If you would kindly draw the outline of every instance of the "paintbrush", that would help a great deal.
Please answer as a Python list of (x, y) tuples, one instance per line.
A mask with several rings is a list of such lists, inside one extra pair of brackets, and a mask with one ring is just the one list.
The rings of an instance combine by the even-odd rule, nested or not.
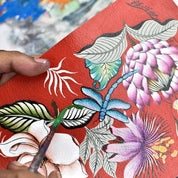
[(45, 156), (45, 154), (47, 150), (54, 135), (63, 119), (64, 114), (65, 114), (66, 109), (64, 109), (57, 117), (54, 121), (50, 130), (50, 132), (47, 136), (45, 140), (41, 146), (39, 150), (32, 161), (32, 162), (29, 168), (28, 167), (29, 171), (36, 173), (42, 162)]

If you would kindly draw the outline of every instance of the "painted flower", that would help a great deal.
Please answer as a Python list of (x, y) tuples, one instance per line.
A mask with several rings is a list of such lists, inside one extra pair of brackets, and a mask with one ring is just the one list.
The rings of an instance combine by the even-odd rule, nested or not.
[(121, 162), (129, 160), (131, 161), (126, 165), (124, 172), (124, 178), (131, 178), (135, 176), (139, 176), (148, 175), (152, 175), (155, 177), (160, 174), (160, 170), (166, 169), (165, 168), (166, 159), (170, 154), (173, 158), (177, 156), (177, 151), (173, 147), (174, 140), (169, 136), (170, 130), (167, 123), (164, 119), (153, 114), (144, 114), (141, 118), (139, 112), (137, 112), (136, 115), (132, 115), (132, 120), (128, 123), (126, 128), (119, 128), (111, 127), (111, 131), (115, 136), (123, 139), (124, 141), (121, 143), (104, 145), (103, 150), (107, 152), (113, 153), (109, 160), (115, 162)]
[[(53, 138), (46, 153), (45, 157), (38, 171), (45, 176), (49, 175), (52, 171), (56, 170), (60, 170), (61, 174), (62, 174), (62, 178), (67, 178), (71, 177), (78, 178), (86, 178), (87, 174), (83, 165), (79, 159), (79, 147), (78, 143), (76, 139), (67, 134), (56, 133)], [(29, 166), (35, 155), (39, 149), (39, 147), (42, 142), (49, 133), (49, 128), (45, 125), (44, 121), (37, 121), (32, 124), (29, 129), (27, 133), (17, 133), (7, 140), (0, 143), (0, 149), (4, 156), (11, 157), (18, 157), (18, 161), (24, 165)]]
[(142, 42), (129, 49), (126, 55), (126, 60), (123, 69), (124, 74), (134, 70), (138, 70), (140, 71), (136, 74), (123, 81), (123, 85), (127, 88), (127, 93), (130, 100), (136, 104), (138, 108), (143, 109), (145, 104), (148, 105), (150, 104), (150, 94), (154, 100), (159, 104), (161, 103), (161, 98), (160, 91), (167, 100), (173, 93), (178, 91), (178, 48), (171, 46), (165, 41), (161, 41), (156, 39), (152, 39), (145, 42)]

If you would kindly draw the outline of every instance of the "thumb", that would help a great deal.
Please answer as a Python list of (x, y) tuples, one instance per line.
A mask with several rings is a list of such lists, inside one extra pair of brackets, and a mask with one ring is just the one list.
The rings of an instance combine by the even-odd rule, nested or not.
[(50, 66), (50, 61), (46, 59), (43, 59), (36, 57), (29, 56), (19, 52), (13, 51), (0, 51), (0, 74), (1, 72), (0, 86), (5, 83), (10, 79), (16, 74), (19, 74), (27, 76), (35, 76), (43, 73), (48, 70), (48, 69)]

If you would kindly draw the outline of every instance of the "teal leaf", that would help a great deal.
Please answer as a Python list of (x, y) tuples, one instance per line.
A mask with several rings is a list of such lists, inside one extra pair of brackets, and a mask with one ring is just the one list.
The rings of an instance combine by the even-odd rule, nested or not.
[[(90, 72), (90, 75), (92, 79), (96, 81), (96, 82), (93, 83), (93, 88), (97, 90), (103, 90), (107, 85), (111, 78), (113, 78), (118, 72), (121, 66), (122, 62), (121, 60), (113, 61), (115, 62), (109, 63), (95, 64), (87, 60), (85, 60), (86, 63), (86, 67), (89, 68)], [(99, 88), (96, 88), (97, 82), (99, 83)]]
[(40, 120), (44, 120), (47, 125), (52, 123), (54, 120), (52, 116), (50, 114), (46, 107), (42, 104), (32, 101), (22, 100), (24, 101), (19, 101), (12, 104), (2, 106), (1, 108), (0, 106), (0, 125), (4, 128), (16, 133), (21, 132), (27, 132), (30, 125), (34, 122)]

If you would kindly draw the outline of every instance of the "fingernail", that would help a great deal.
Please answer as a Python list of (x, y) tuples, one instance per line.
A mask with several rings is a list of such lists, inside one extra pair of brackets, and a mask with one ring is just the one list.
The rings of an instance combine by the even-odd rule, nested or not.
[(47, 59), (38, 58), (34, 58), (35, 61), (39, 63), (46, 64), (51, 62)]

